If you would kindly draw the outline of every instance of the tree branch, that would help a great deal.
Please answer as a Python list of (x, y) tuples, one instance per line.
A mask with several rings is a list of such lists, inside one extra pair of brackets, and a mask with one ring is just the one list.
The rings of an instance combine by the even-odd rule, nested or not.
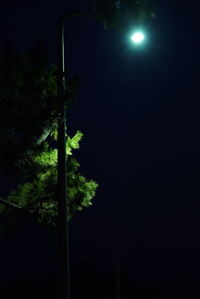
[(13, 208), (20, 210), (23, 210), (23, 207), (19, 205), (17, 205), (6, 200), (1, 197), (0, 198), (0, 204), (2, 204), (8, 207)]

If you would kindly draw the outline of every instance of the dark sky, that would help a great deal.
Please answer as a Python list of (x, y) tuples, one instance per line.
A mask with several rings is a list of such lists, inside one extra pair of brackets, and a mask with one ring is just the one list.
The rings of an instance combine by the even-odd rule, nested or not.
[[(181, 274), (199, 276), (200, 263), (199, 252), (200, 247), (199, 236), (200, 221), (199, 184), (199, 152), (200, 148), (199, 133), (200, 126), (199, 115), (199, 68), (200, 64), (199, 11), (197, 4), (186, 4), (173, 0), (155, 2), (157, 19), (145, 25), (147, 36), (146, 43), (139, 49), (135, 49), (126, 36), (113, 30), (103, 30), (100, 25), (85, 19), (74, 19), (66, 24), (66, 62), (69, 75), (78, 74), (80, 78), (78, 97), (68, 116), (68, 129), (72, 134), (78, 129), (84, 132), (85, 137), (78, 155), (81, 165), (82, 173), (98, 181), (99, 189), (92, 207), (79, 214), (71, 221), (70, 228), (71, 259), (74, 264), (83, 257), (90, 258), (102, 268), (110, 268), (120, 265), (130, 271), (133, 276), (148, 280), (159, 280), (163, 277)], [(0, 47), (8, 40), (15, 43), (18, 49), (25, 49), (33, 43), (39, 35), (44, 36), (52, 51), (52, 62), (55, 62), (56, 44), (56, 28), (58, 19), (64, 12), (74, 8), (84, 8), (83, 1), (74, 1), (73, 5), (65, 1), (6, 1), (0, 8)], [(55, 250), (54, 237), (48, 230), (35, 228), (18, 229), (8, 237), (1, 240), (1, 248), (4, 258), (0, 272), (1, 281), (12, 279), (21, 276), (35, 275), (53, 270), (55, 265)]]

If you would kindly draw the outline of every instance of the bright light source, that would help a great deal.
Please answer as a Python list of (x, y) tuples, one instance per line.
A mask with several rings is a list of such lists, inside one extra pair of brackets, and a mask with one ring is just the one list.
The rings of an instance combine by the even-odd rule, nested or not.
[(143, 33), (138, 31), (139, 32), (135, 32), (131, 37), (131, 40), (135, 43), (139, 44), (140, 43), (144, 40), (145, 37)]

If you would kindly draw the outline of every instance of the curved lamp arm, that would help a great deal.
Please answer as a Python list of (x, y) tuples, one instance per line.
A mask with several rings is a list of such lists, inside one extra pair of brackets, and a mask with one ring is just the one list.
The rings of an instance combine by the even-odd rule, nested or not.
[(64, 51), (65, 51), (64, 32), (64, 25), (66, 20), (73, 17), (85, 17), (99, 22), (102, 23), (102, 19), (97, 16), (92, 15), (87, 13), (75, 12), (71, 12), (73, 13), (66, 13), (59, 19), (58, 28), (58, 54), (57, 65), (59, 76), (62, 76), (62, 80), (64, 80), (65, 72), (65, 56)]
[[(58, 72), (60, 75), (61, 76), (62, 75), (64, 82), (65, 70), (65, 56), (64, 52), (65, 48), (64, 37), (64, 25), (66, 20), (73, 17), (84, 17), (98, 22), (102, 24), (102, 18), (96, 15), (89, 14), (89, 13), (76, 12), (72, 12), (70, 13), (66, 13), (59, 19), (58, 28), (58, 63), (57, 68), (58, 66)], [(124, 31), (122, 29), (115, 25), (112, 25), (111, 28), (113, 28), (122, 33), (124, 33)]]

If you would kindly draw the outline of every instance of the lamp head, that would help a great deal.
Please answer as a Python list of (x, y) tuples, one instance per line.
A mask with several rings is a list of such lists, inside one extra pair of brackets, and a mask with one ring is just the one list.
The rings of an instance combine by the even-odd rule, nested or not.
[(135, 44), (140, 44), (144, 41), (145, 37), (143, 33), (141, 31), (137, 31), (135, 32), (134, 32), (130, 38)]

